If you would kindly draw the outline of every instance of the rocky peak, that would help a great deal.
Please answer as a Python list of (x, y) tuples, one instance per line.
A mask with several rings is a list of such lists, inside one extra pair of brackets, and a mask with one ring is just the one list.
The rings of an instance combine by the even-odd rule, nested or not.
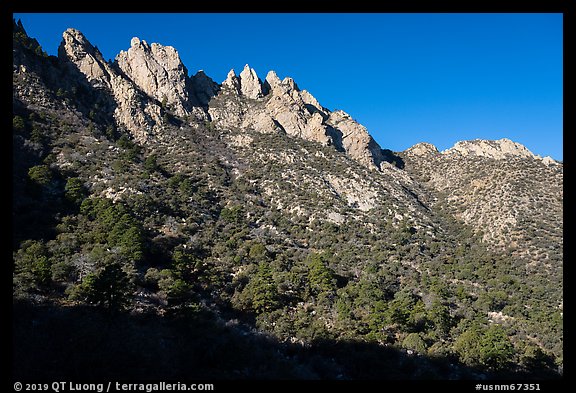
[(313, 114), (313, 113), (320, 112), (325, 115), (326, 110), (317, 100), (315, 97), (306, 90), (301, 90), (299, 94), (306, 106), (309, 112)]
[(59, 47), (59, 54), (63, 51), (70, 56), (71, 55), (75, 55), (75, 59), (82, 57), (87, 53), (94, 53), (96, 52), (94, 47), (86, 38), (80, 31), (73, 28), (69, 28), (62, 33), (63, 40)]
[(299, 89), (296, 83), (293, 78), (289, 77), (285, 77), (282, 81), (282, 84), (288, 87), (289, 90), (294, 91), (299, 91)]
[(299, 89), (293, 78), (289, 77), (286, 77), (282, 80), (278, 77), (275, 71), (269, 71), (266, 77), (264, 84), (264, 90), (266, 94), (271, 93), (276, 97), (289, 96), (295, 101), (299, 104), (304, 104), (303, 98), (300, 93), (302, 93)]
[(263, 97), (262, 85), (254, 69), (250, 68), (248, 64), (246, 64), (243, 70), (240, 74), (240, 90), (243, 95), (249, 98), (253, 99), (257, 99)]
[(229, 89), (238, 94), (240, 94), (240, 81), (238, 77), (236, 75), (234, 69), (231, 69), (227, 75), (226, 79), (222, 82), (222, 87), (225, 88)]
[(377, 142), (372, 138), (365, 127), (357, 122), (348, 114), (340, 109), (330, 113), (329, 117), (326, 123), (333, 128), (333, 133), (336, 134), (335, 143), (340, 144), (342, 149), (350, 156), (365, 165), (371, 168), (380, 168), (380, 164), (384, 159), (381, 148)]
[(60, 59), (74, 64), (82, 74), (84, 74), (88, 81), (97, 87), (110, 87), (111, 71), (109, 66), (98, 49), (93, 46), (80, 31), (69, 27), (63, 34), (63, 40), (58, 49), (58, 55)]
[[(114, 111), (114, 117), (119, 125), (126, 127), (138, 141), (145, 142), (156, 125), (161, 123), (162, 119), (160, 106), (141, 93), (132, 81), (103, 59), (101, 54), (86, 38), (82, 33), (74, 29), (67, 29), (63, 34), (63, 40), (58, 49), (59, 57), (64, 63), (78, 71), (94, 86), (108, 91), (116, 103), (116, 107)], [(133, 46), (140, 45), (140, 41), (132, 39)], [(68, 74), (73, 75), (74, 71)]]
[(406, 152), (407, 153), (417, 156), (426, 156), (439, 154), (439, 152), (437, 148), (432, 144), (425, 142), (421, 142), (407, 149)]
[[(343, 111), (329, 112), (307, 90), (300, 90), (293, 78), (285, 77), (282, 81), (273, 70), (267, 73), (264, 86), (253, 69), (247, 64), (238, 77), (232, 68), (220, 87), (201, 70), (190, 79), (175, 48), (154, 43), (149, 45), (146, 41), (133, 37), (129, 50), (120, 52), (116, 59), (117, 68), (112, 67), (102, 59), (101, 54), (87, 42), (80, 32), (71, 29), (65, 36), (62, 50), (90, 80), (115, 81), (108, 84), (118, 104), (116, 118), (142, 140), (146, 140), (146, 130), (161, 122), (162, 104), (179, 116), (185, 116), (199, 109), (197, 105), (204, 106), (218, 126), (228, 128), (246, 128), (264, 132), (275, 132), (282, 131), (289, 135), (334, 146), (368, 167), (379, 167), (383, 159), (381, 148), (368, 133), (366, 129)], [(137, 99), (138, 91), (142, 91), (154, 100)], [(260, 102), (257, 104), (239, 99), (240, 95)], [(215, 106), (209, 103), (215, 95), (221, 97)], [(133, 112), (137, 100), (142, 111)], [(234, 95), (223, 94), (232, 91)]]
[(232, 69), (221, 87), (228, 89), (233, 89), (243, 96), (258, 100), (260, 103), (255, 105), (238, 99), (231, 101), (226, 94), (220, 94), (216, 105), (209, 108), (210, 115), (219, 126), (227, 128), (241, 127), (267, 133), (280, 130), (291, 136), (328, 145), (333, 145), (337, 149), (345, 152), (352, 158), (373, 169), (380, 168), (383, 157), (381, 148), (368, 133), (365, 127), (358, 123), (343, 111), (331, 112), (325, 108), (307, 90), (300, 90), (293, 78), (285, 77), (282, 81), (274, 71), (269, 71), (262, 85), (254, 70), (246, 64), (238, 80)]
[(135, 37), (131, 41), (131, 47), (126, 51), (122, 51), (116, 56), (116, 61), (120, 69), (141, 89), (147, 94), (160, 102), (169, 106), (177, 115), (184, 116), (190, 113), (195, 100), (189, 94), (187, 70), (183, 64), (176, 49), (170, 46), (165, 46), (155, 43), (149, 44), (145, 41)]
[(274, 90), (281, 82), (280, 78), (277, 75), (275, 71), (271, 70), (270, 70), (267, 75), (265, 79), (264, 86), (266, 91), (266, 95), (270, 91)]
[(198, 102), (203, 106), (207, 106), (212, 97), (213, 97), (218, 93), (219, 89), (218, 84), (205, 74), (204, 70), (199, 70), (191, 79), (193, 91), (194, 91)]
[(545, 156), (542, 160), (543, 163), (548, 166), (553, 165), (562, 165), (557, 161), (553, 159), (553, 158), (549, 156)]
[(526, 147), (519, 143), (514, 142), (507, 138), (503, 138), (498, 140), (485, 140), (477, 139), (469, 141), (461, 141), (456, 143), (453, 147), (442, 152), (444, 154), (451, 155), (455, 154), (467, 157), (468, 156), (476, 156), (496, 159), (515, 158), (539, 158), (529, 151)]

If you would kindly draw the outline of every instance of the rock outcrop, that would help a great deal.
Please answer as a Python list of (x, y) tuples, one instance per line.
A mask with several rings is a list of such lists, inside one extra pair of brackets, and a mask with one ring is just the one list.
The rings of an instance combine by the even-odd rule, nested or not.
[(307, 109), (312, 113), (313, 112), (319, 112), (324, 114), (327, 110), (321, 106), (321, 105), (307, 90), (303, 90), (301, 91), (300, 92), (300, 96), (305, 104)]
[[(310, 117), (310, 113), (306, 110), (305, 105), (299, 94), (296, 86), (291, 78), (286, 78), (278, 84), (275, 80), (271, 87), (265, 107), (267, 112), (278, 122), (288, 135), (307, 139), (304, 134), (307, 128), (307, 122)], [(317, 140), (320, 138), (313, 138)]]
[(63, 34), (63, 40), (58, 49), (58, 54), (61, 59), (67, 59), (74, 64), (81, 73), (85, 75), (87, 80), (96, 88), (112, 88), (111, 80), (117, 75), (105, 60), (99, 50), (90, 43), (81, 32), (75, 29), (69, 28)]
[(176, 49), (170, 46), (165, 46), (155, 43), (149, 44), (145, 41), (135, 37), (131, 41), (131, 47), (126, 51), (121, 51), (116, 58), (116, 62), (121, 70), (141, 89), (148, 95), (159, 101), (163, 107), (167, 105), (177, 116), (186, 116), (193, 112), (193, 107), (197, 104), (194, 97), (190, 94), (191, 90), (187, 70), (183, 64)]
[[(140, 141), (146, 141), (151, 135), (160, 133), (167, 111), (182, 119), (200, 122), (211, 119), (215, 126), (225, 129), (244, 128), (266, 133), (273, 132), (283, 132), (290, 136), (333, 146), (369, 168), (382, 169), (381, 164), (386, 160), (381, 148), (364, 127), (342, 110), (331, 111), (323, 107), (314, 96), (305, 90), (300, 90), (294, 79), (287, 77), (281, 80), (274, 71), (269, 71), (263, 83), (255, 71), (247, 63), (238, 77), (232, 68), (220, 86), (200, 70), (190, 78), (175, 48), (133, 38), (129, 49), (118, 54), (113, 65), (105, 61), (100, 51), (89, 42), (82, 33), (74, 29), (67, 29), (63, 35), (63, 41), (59, 48), (59, 57), (84, 76), (87, 82), (97, 89), (108, 91), (115, 102), (114, 117), (119, 125), (126, 127)], [(524, 146), (505, 138), (496, 141), (478, 140), (457, 142), (453, 147), (442, 152), (444, 156), (485, 157), (499, 160), (507, 158), (540, 159), (545, 165), (559, 165), (554, 159), (537, 157)], [(406, 150), (414, 155), (429, 155), (440, 154), (433, 145), (422, 143)]]
[(408, 153), (415, 156), (424, 156), (435, 155), (440, 154), (437, 148), (432, 144), (426, 142), (422, 142), (413, 146), (406, 150), (406, 153)]
[(541, 156), (533, 154), (530, 150), (523, 145), (506, 138), (496, 140), (484, 140), (478, 139), (467, 141), (458, 141), (453, 147), (442, 152), (442, 154), (449, 156), (459, 155), (457, 156), (467, 157), (471, 156), (491, 158), (497, 160), (510, 159), (508, 158), (519, 159), (532, 159), (539, 160), (546, 165), (559, 165), (559, 163), (548, 156), (543, 158)]
[(140, 141), (145, 141), (150, 135), (159, 133), (167, 111), (180, 118), (200, 121), (211, 120), (217, 127), (225, 129), (244, 128), (266, 133), (273, 132), (283, 132), (290, 136), (333, 146), (369, 168), (379, 169), (383, 158), (381, 148), (368, 133), (365, 127), (359, 124), (343, 111), (331, 112), (322, 106), (314, 96), (305, 90), (300, 90), (294, 79), (287, 77), (281, 80), (273, 70), (268, 73), (263, 84), (254, 69), (247, 64), (238, 77), (232, 69), (220, 86), (201, 71), (190, 78), (175, 48), (133, 38), (129, 49), (117, 55), (113, 65), (104, 60), (102, 54), (77, 30), (69, 29), (63, 34), (64, 39), (59, 51), (60, 57), (74, 66), (94, 87), (109, 91), (116, 103), (114, 115), (118, 123), (126, 127)]
[(271, 70), (270, 70), (265, 78), (264, 87), (266, 91), (266, 94), (268, 94), (270, 90), (275, 88), (275, 87), (281, 83), (280, 79), (277, 75), (275, 71)]
[(196, 97), (197, 102), (201, 105), (206, 107), (209, 103), (212, 98), (219, 92), (220, 88), (218, 84), (205, 74), (203, 70), (199, 70), (191, 79), (191, 85)]
[(458, 142), (451, 148), (443, 151), (443, 154), (458, 154), (464, 156), (472, 155), (497, 159), (501, 159), (513, 157), (520, 158), (536, 158), (536, 156), (525, 147), (519, 143), (514, 142), (506, 138), (496, 140), (483, 140), (479, 139), (468, 141), (462, 141)]
[(549, 156), (545, 156), (542, 160), (543, 163), (548, 166), (551, 165), (560, 165), (560, 163)]
[(383, 160), (382, 149), (375, 140), (371, 137), (366, 128), (352, 119), (350, 115), (343, 111), (339, 110), (330, 113), (327, 123), (335, 129), (341, 139), (341, 146), (349, 156), (369, 167), (373, 166), (380, 167), (380, 164)]
[(254, 69), (250, 68), (248, 64), (246, 64), (243, 70), (240, 74), (240, 90), (242, 94), (246, 97), (253, 99), (257, 99), (263, 97), (262, 87), (261, 83)]
[(59, 58), (81, 73), (91, 85), (99, 89), (107, 90), (117, 103), (114, 112), (114, 116), (119, 125), (126, 127), (138, 141), (146, 141), (154, 130), (162, 121), (162, 110), (158, 104), (148, 99), (133, 83), (114, 67), (105, 61), (100, 51), (91, 44), (80, 31), (70, 28), (63, 33), (63, 40), (58, 49)]
[(222, 82), (222, 87), (227, 89), (231, 92), (236, 94), (240, 94), (240, 81), (238, 77), (236, 75), (234, 69), (231, 69), (227, 75), (226, 79)]
[(289, 76), (281, 80), (274, 71), (269, 71), (263, 84), (253, 69), (246, 65), (238, 78), (232, 69), (222, 84), (222, 89), (217, 100), (212, 102), (209, 109), (210, 116), (217, 126), (225, 128), (234, 128), (241, 127), (248, 128), (261, 132), (273, 132), (282, 131), (290, 136), (333, 146), (369, 168), (379, 168), (383, 159), (381, 148), (368, 133), (366, 129), (343, 111), (331, 112), (322, 106), (314, 96), (305, 90), (300, 90), (295, 81)]

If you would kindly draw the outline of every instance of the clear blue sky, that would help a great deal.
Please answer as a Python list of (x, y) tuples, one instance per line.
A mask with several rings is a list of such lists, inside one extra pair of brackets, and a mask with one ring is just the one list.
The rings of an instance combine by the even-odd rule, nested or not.
[(147, 41), (175, 46), (191, 75), (202, 69), (217, 82), (222, 82), (231, 68), (239, 72), (247, 62), (256, 70), (262, 80), (272, 68), (281, 77), (292, 76), (301, 89), (308, 89), (326, 108), (344, 110), (365, 126), (383, 148), (401, 151), (421, 141), (433, 143), (441, 150), (451, 147), (456, 141), (475, 138), (490, 139), (509, 138), (525, 145), (534, 153), (563, 160), (563, 57), (562, 14), (14, 14), (21, 19), (29, 35), (36, 38), (49, 54), (56, 55), (62, 32), (69, 27), (79, 29), (109, 60), (130, 46), (130, 39), (135, 36)]

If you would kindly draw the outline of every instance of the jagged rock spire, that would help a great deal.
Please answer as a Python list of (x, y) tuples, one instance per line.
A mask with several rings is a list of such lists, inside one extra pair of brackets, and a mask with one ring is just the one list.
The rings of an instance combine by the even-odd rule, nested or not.
[[(264, 85), (253, 68), (246, 64), (238, 77), (232, 68), (220, 87), (203, 72), (199, 72), (190, 79), (175, 48), (154, 43), (150, 44), (136, 37), (132, 38), (129, 50), (120, 52), (116, 58), (117, 69), (105, 61), (95, 47), (91, 45), (79, 31), (70, 28), (64, 35), (64, 41), (61, 48), (62, 55), (75, 65), (91, 83), (110, 89), (117, 103), (115, 116), (119, 122), (127, 127), (138, 139), (145, 140), (150, 130), (163, 122), (163, 113), (168, 110), (178, 116), (185, 117), (192, 113), (197, 117), (208, 116), (200, 107), (205, 108), (218, 126), (226, 128), (234, 127), (252, 129), (263, 132), (284, 132), (288, 135), (318, 142), (325, 145), (333, 145), (368, 167), (379, 168), (382, 157), (381, 148), (368, 133), (366, 129), (343, 112), (331, 112), (325, 108), (306, 90), (300, 90), (293, 78), (285, 77), (282, 81), (274, 71), (268, 72)], [(219, 95), (223, 96), (221, 105), (211, 106), (212, 99)], [(251, 104), (254, 99), (260, 104)], [(147, 99), (141, 92), (153, 99)]]
[(176, 49), (170, 46), (165, 46), (154, 43), (150, 45), (145, 41), (135, 37), (131, 39), (131, 47), (126, 51), (122, 51), (116, 56), (116, 61), (120, 69), (141, 89), (147, 94), (160, 102), (168, 105), (175, 114), (182, 116), (189, 114), (195, 103), (193, 98), (190, 94), (189, 83), (186, 69), (182, 62)]
[(240, 74), (240, 83), (241, 93), (248, 98), (257, 99), (263, 97), (262, 85), (254, 69), (250, 68), (248, 64), (246, 64), (243, 70)]
[(205, 74), (204, 70), (200, 70), (191, 78), (192, 86), (193, 90), (199, 103), (204, 106), (207, 106), (211, 99), (218, 93), (219, 89), (218, 84)]
[(234, 69), (231, 69), (228, 73), (226, 79), (223, 81), (222, 86), (223, 87), (230, 89), (235, 92), (239, 94), (240, 92), (240, 81), (236, 75)]

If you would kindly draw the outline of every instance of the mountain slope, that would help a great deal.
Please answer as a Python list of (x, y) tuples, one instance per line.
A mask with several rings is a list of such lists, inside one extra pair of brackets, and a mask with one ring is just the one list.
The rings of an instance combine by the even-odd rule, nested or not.
[(523, 146), (504, 139), (497, 141), (479, 141), (459, 142), (456, 146), (442, 153), (429, 146), (415, 146), (405, 152), (406, 171), (416, 177), (441, 200), (437, 202), (452, 207), (456, 216), (482, 234), (483, 240), (500, 250), (511, 249), (515, 255), (525, 258), (532, 264), (554, 264), (548, 268), (557, 272), (562, 263), (562, 240), (563, 166), (553, 160), (536, 157)]
[[(13, 80), (14, 222), (14, 299), (21, 316), (15, 320), (16, 331), (29, 331), (32, 318), (52, 327), (70, 320), (79, 330), (76, 337), (98, 337), (93, 329), (77, 324), (78, 315), (89, 315), (100, 326), (100, 312), (111, 313), (127, 335), (140, 322), (170, 348), (163, 355), (172, 366), (181, 358), (188, 359), (169, 372), (174, 377), (185, 375), (204, 361), (193, 350), (208, 345), (184, 334), (189, 323), (215, 345), (226, 346), (212, 333), (219, 330), (236, 347), (259, 346), (257, 360), (234, 355), (236, 361), (218, 366), (216, 354), (210, 362), (228, 378), (258, 378), (266, 370), (281, 378), (379, 378), (383, 366), (402, 364), (401, 378), (557, 377), (562, 361), (562, 294), (548, 282), (562, 276), (561, 197), (562, 165), (528, 156), (501, 159), (440, 152), (425, 144), (397, 154), (381, 148), (362, 126), (342, 111), (330, 111), (289, 78), (281, 80), (271, 71), (263, 83), (248, 65), (239, 75), (232, 71), (221, 85), (200, 71), (191, 77), (174, 49), (133, 39), (130, 48), (108, 63), (77, 29), (66, 30), (58, 57), (46, 57), (20, 24), (15, 23)], [(498, 207), (489, 193), (470, 190), (469, 181), (497, 186), (506, 196)], [(495, 217), (514, 217), (515, 251), (503, 247), (508, 235)], [(15, 368), (22, 377), (39, 371), (26, 356), (20, 354)], [(142, 336), (126, 346), (136, 356), (148, 347), (162, 352)], [(551, 219), (520, 203), (527, 198), (530, 203), (546, 202)], [(534, 242), (523, 221), (543, 228), (544, 241)], [(541, 188), (520, 188), (516, 181), (529, 172)], [(41, 346), (19, 335), (14, 343), (32, 353)], [(64, 375), (75, 367), (63, 360), (56, 375)], [(56, 337), (63, 353), (68, 353), (67, 337)], [(265, 359), (280, 353), (282, 361), (264, 366)], [(131, 375), (146, 375), (150, 363), (141, 371), (130, 370)], [(528, 259), (535, 255), (547, 256), (544, 262)], [(92, 355), (75, 359), (84, 364)], [(103, 369), (100, 378), (114, 371)], [(79, 372), (94, 377), (93, 371)]]

